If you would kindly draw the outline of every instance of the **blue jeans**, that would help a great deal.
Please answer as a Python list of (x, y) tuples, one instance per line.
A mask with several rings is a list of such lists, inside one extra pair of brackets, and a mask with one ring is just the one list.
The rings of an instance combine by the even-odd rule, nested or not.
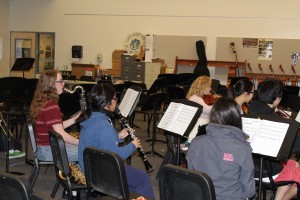
[(155, 197), (151, 184), (149, 175), (144, 171), (137, 169), (127, 165), (125, 165), (125, 171), (127, 179), (127, 181), (129, 189), (130, 192), (134, 192), (146, 197), (148, 197), (152, 199), (155, 199)]
[[(52, 153), (51, 148), (51, 146), (37, 146), (37, 156), (38, 160), (45, 161), (53, 161)], [(75, 162), (73, 161), (78, 161), (78, 146), (65, 143), (66, 150), (68, 158), (68, 161)]]

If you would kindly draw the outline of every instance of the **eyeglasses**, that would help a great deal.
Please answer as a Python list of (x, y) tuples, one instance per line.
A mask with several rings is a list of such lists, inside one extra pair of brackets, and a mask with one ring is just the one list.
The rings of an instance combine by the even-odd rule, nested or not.
[(64, 80), (57, 80), (54, 82), (58, 83), (62, 83), (60, 84), (64, 83)]
[(115, 100), (117, 103), (118, 99), (118, 98), (115, 97), (111, 99)]

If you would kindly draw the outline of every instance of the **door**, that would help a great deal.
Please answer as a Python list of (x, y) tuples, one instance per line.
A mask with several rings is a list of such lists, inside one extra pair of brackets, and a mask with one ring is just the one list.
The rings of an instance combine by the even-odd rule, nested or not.
[(10, 76), (13, 76), (29, 78), (35, 78), (35, 62), (30, 70), (16, 70), (12, 69), (13, 66), (17, 58), (32, 58), (36, 59), (36, 33), (30, 32), (11, 32), (11, 40), (10, 45), (11, 43), (10, 62)]

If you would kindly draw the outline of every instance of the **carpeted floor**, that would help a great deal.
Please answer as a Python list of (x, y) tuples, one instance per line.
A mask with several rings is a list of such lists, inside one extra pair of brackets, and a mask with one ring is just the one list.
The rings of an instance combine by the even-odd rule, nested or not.
[[(42, 166), (36, 182), (34, 186), (34, 192), (41, 192), (45, 194), (50, 196), (55, 182), (55, 176), (54, 167), (50, 166), (46, 172), (46, 166)], [(25, 159), (21, 158), (10, 160), (8, 170), (6, 167), (5, 153), (0, 151), (0, 171), (4, 172), (7, 170), (10, 172), (19, 172), (24, 173), (23, 177), (29, 177), (31, 171), (33, 167), (30, 165), (25, 163)], [(141, 113), (137, 113), (135, 119), (134, 124), (138, 126), (133, 128), (136, 130), (135, 134), (142, 142), (143, 148), (145, 152), (151, 150), (151, 142), (146, 142), (145, 140), (150, 138), (147, 135), (147, 122), (144, 122), (144, 115)], [(159, 193), (158, 180), (156, 180), (156, 175), (162, 161), (162, 158), (155, 155), (148, 154), (147, 157), (150, 163), (154, 166), (154, 170), (149, 175), (151, 179), (152, 186), (155, 193), (156, 199), (159, 199)], [(141, 169), (145, 169), (143, 162), (140, 156), (136, 152), (132, 158), (131, 166)], [(155, 151), (163, 155), (165, 154), (167, 148), (165, 143), (155, 143)], [(165, 140), (165, 137), (162, 131), (157, 130), (157, 138), (161, 140)], [(61, 185), (54, 199), (61, 199), (62, 195), (62, 187)], [(30, 141), (29, 143), (28, 158), (31, 159), (32, 157), (32, 151)], [(25, 133), (23, 133), (22, 142), (23, 140), (23, 149), (25, 149)], [(116, 122), (116, 128), (120, 127), (119, 122)]]

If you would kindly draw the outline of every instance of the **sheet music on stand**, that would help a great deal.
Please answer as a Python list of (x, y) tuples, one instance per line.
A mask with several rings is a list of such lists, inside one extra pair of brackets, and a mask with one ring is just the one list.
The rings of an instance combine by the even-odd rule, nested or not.
[(249, 135), (249, 140), (250, 144), (253, 149), (253, 153), (278, 160), (288, 160), (290, 156), (293, 144), (297, 134), (299, 126), (299, 124), (297, 121), (283, 118), (275, 115), (245, 115), (243, 118), (243, 131)]
[(171, 102), (162, 118), (158, 124), (158, 128), (162, 129), (168, 132), (187, 138), (197, 121), (202, 111), (202, 107), (201, 105), (191, 101), (183, 99), (179, 99), (172, 102)]
[(121, 112), (122, 116), (127, 117), (131, 115), (135, 109), (139, 101), (142, 90), (139, 88), (136, 87), (132, 88), (128, 88), (119, 106), (120, 114)]

